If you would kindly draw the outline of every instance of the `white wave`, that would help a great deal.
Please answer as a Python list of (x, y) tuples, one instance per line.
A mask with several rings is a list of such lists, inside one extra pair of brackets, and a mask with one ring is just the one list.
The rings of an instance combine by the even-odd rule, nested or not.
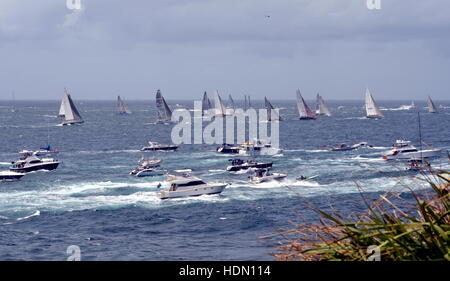
[(38, 209), (36, 212), (30, 215), (25, 217), (15, 219), (18, 221), (24, 220), (35, 216), (40, 216), (40, 212)]

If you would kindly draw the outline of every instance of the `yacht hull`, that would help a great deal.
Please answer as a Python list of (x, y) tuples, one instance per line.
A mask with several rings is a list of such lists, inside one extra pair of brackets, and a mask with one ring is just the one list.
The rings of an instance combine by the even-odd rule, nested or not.
[(16, 172), (21, 173), (25, 173), (42, 170), (48, 170), (48, 171), (56, 169), (60, 163), (58, 162), (54, 162), (52, 163), (46, 163), (34, 165), (31, 165), (27, 167), (15, 168), (11, 167), (10, 170)]
[(178, 147), (176, 146), (169, 146), (165, 147), (144, 147), (140, 150), (143, 151), (173, 151), (177, 150)]
[(415, 159), (430, 158), (439, 157), (442, 150), (438, 149), (434, 149), (432, 150), (425, 150), (421, 151), (413, 152), (400, 153), (396, 155), (387, 155), (383, 156), (383, 159), (388, 160), (404, 160)]

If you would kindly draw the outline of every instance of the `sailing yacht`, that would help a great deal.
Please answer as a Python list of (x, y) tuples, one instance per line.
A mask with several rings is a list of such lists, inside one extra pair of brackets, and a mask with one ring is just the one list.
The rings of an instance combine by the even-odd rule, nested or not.
[(12, 105), (11, 112), (14, 113), (18, 111), (16, 107), (15, 97), (15, 93), (13, 91), (12, 94)]
[(167, 104), (159, 89), (158, 88), (156, 95), (156, 105), (158, 110), (156, 123), (158, 124), (162, 123), (167, 124), (172, 122), (171, 117), (172, 119), (172, 111)]
[(217, 90), (214, 93), (214, 97), (215, 115), (217, 117), (224, 117), (226, 114), (226, 109), (222, 100)]
[(325, 103), (325, 102), (322, 97), (318, 94), (317, 93), (316, 102), (316, 115), (320, 115), (331, 116), (331, 113), (328, 107)]
[(131, 113), (128, 109), (123, 101), (120, 96), (118, 96), (117, 101), (118, 113), (122, 115), (125, 114), (131, 114)]
[(231, 95), (229, 95), (228, 106), (227, 104), (226, 111), (226, 115), (230, 115), (234, 114), (236, 108), (235, 105), (234, 101)]
[(365, 99), (366, 117), (374, 119), (383, 118), (384, 116), (375, 102), (371, 93), (369, 89), (367, 87), (366, 89)]
[(316, 116), (308, 106), (304, 100), (299, 89), (298, 88), (296, 92), (297, 96), (297, 106), (299, 114), (299, 119), (302, 120), (314, 120), (317, 118)]
[(272, 105), (269, 100), (265, 96), (265, 105), (267, 112), (267, 116), (268, 120), (266, 121), (283, 121), (282, 119)]
[(429, 113), (437, 113), (437, 110), (430, 96), (428, 96), (428, 102), (427, 100), (428, 108)]
[(202, 103), (202, 116), (206, 116), (209, 115), (211, 108), (212, 110), (212, 105), (210, 100), (209, 99), (206, 91), (205, 91), (203, 96)]
[(63, 117), (66, 119), (60, 124), (63, 125), (68, 125), (79, 124), (84, 123), (84, 122), (73, 101), (70, 94), (68, 92), (66, 88), (65, 90), (64, 97), (63, 97), (60, 108), (58, 116)]

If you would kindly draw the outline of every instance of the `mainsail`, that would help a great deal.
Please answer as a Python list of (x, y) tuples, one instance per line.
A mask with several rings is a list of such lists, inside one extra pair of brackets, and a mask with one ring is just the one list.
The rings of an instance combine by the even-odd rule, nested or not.
[[(61, 103), (58, 116), (60, 117), (64, 117), (65, 115), (65, 104), (66, 100), (64, 97), (61, 102)], [(66, 95), (68, 95), (67, 90), (68, 89), (64, 89), (65, 96)]]
[(322, 97), (318, 94), (317, 93), (316, 104), (316, 114), (318, 115), (322, 115), (331, 116), (331, 112), (329, 111), (328, 107), (325, 103), (325, 102)]
[(157, 90), (156, 97), (156, 105), (158, 109), (157, 116), (157, 123), (160, 122), (170, 122), (172, 117), (172, 111), (167, 104), (163, 96), (162, 95), (160, 90)]
[(428, 109), (429, 113), (437, 113), (437, 110), (430, 96), (428, 96)]
[(366, 110), (366, 114), (368, 118), (380, 118), (384, 117), (384, 116), (375, 102), (372, 95), (369, 90), (370, 89), (366, 88), (365, 104)]
[(131, 113), (128, 109), (123, 101), (119, 95), (117, 101), (118, 110), (119, 114), (127, 114)]
[(214, 95), (214, 99), (215, 109), (216, 110), (215, 115), (218, 116), (222, 117), (226, 115), (226, 109), (218, 92), (219, 91), (215, 91)]
[[(65, 123), (64, 121), (63, 124), (78, 123), (83, 123), (83, 120), (74, 103), (72, 99), (70, 94), (68, 93), (66, 89), (65, 88), (65, 92), (63, 100), (61, 104), (63, 105), (63, 109), (62, 111), (64, 115), (65, 119)], [(60, 113), (61, 115), (61, 111), (60, 109)]]
[(303, 120), (312, 119), (316, 119), (316, 116), (308, 106), (304, 100), (299, 89), (298, 88), (296, 92), (297, 96), (297, 106), (299, 114), (299, 119)]
[(267, 98), (266, 96), (265, 98), (265, 106), (267, 110), (267, 115), (268, 121), (282, 121), (281, 117), (279, 115)]

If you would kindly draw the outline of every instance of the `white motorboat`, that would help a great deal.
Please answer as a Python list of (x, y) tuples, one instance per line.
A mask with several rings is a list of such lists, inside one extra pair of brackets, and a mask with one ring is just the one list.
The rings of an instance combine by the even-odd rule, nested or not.
[(241, 145), (239, 151), (239, 155), (244, 156), (271, 156), (279, 154), (282, 152), (282, 149), (277, 147), (273, 147), (272, 144), (262, 140), (256, 140), (255, 143), (246, 142)]
[(164, 171), (158, 169), (159, 165), (162, 161), (158, 159), (149, 159), (145, 160), (142, 156), (138, 163), (138, 167), (131, 171), (130, 174), (138, 177), (155, 176), (160, 176), (164, 174)]
[(226, 183), (207, 183), (199, 178), (190, 175), (180, 176), (176, 176), (170, 175), (168, 178), (169, 183), (171, 184), (169, 190), (162, 191), (159, 195), (160, 199), (168, 199), (188, 197), (206, 195), (219, 194), (225, 189), (228, 184)]
[(433, 149), (419, 150), (412, 145), (410, 141), (401, 140), (397, 140), (393, 145), (392, 149), (386, 154), (382, 158), (386, 160), (402, 160), (417, 159), (428, 158), (439, 157), (442, 149)]
[(250, 182), (255, 183), (261, 183), (273, 181), (280, 181), (286, 178), (287, 174), (278, 173), (274, 173), (270, 172), (270, 169), (259, 169), (255, 170), (255, 175), (251, 176), (250, 177)]
[(330, 148), (331, 151), (348, 151), (357, 149), (362, 148), (373, 147), (366, 142), (361, 142), (350, 146), (344, 143), (339, 145), (336, 145)]
[(39, 158), (34, 155), (22, 157), (18, 160), (14, 161), (10, 167), (10, 170), (15, 172), (24, 173), (41, 170), (48, 170), (48, 171), (56, 169), (60, 163), (58, 160), (50, 157), (43, 158)]
[(13, 181), (18, 180), (27, 174), (24, 173), (21, 173), (10, 171), (0, 171), (0, 181)]
[(175, 151), (178, 147), (179, 146), (173, 145), (166, 145), (160, 144), (156, 142), (149, 141), (147, 146), (143, 146), (145, 147), (141, 148), (141, 151)]

